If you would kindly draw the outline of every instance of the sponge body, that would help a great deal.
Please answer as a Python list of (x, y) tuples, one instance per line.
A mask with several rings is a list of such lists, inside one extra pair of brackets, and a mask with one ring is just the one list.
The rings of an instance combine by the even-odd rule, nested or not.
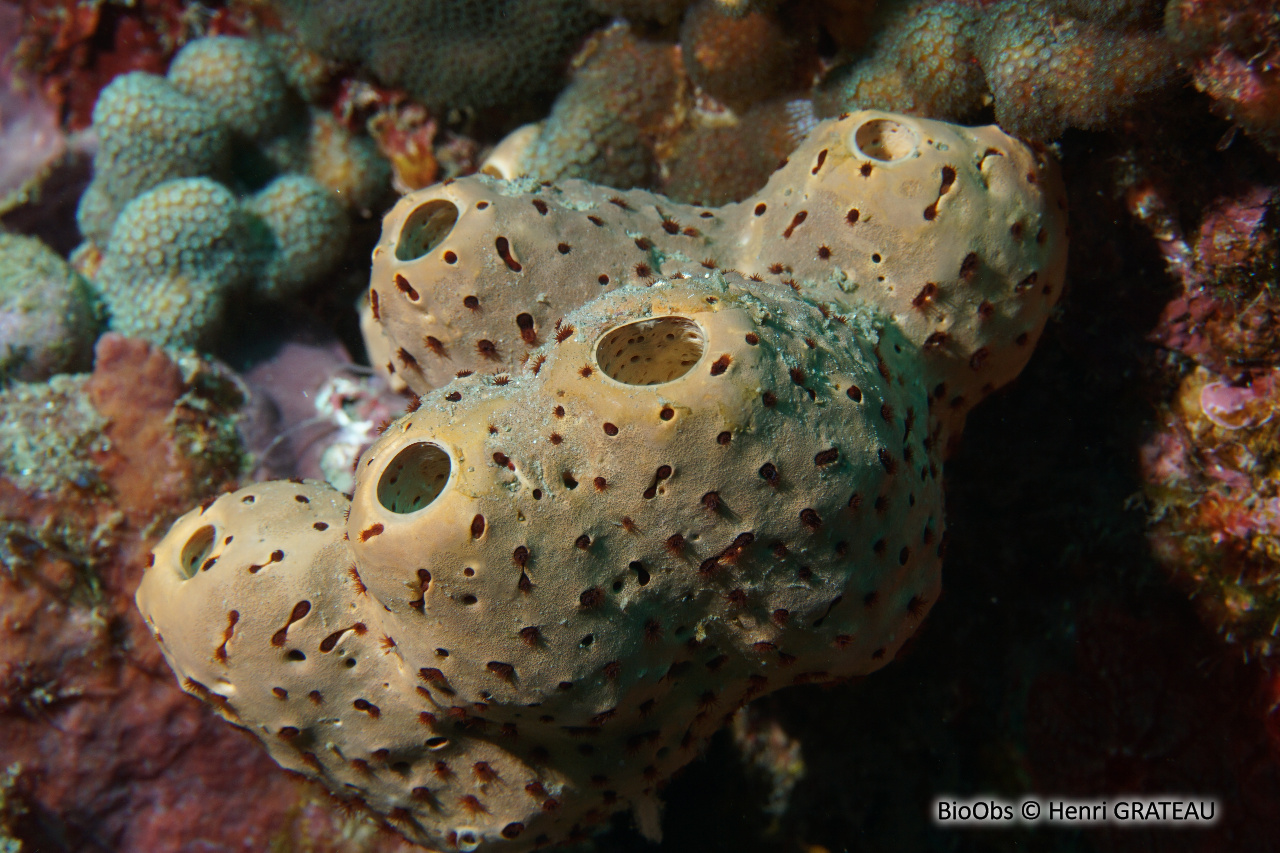
[(363, 329), (387, 371), (423, 396), (359, 459), (351, 498), (308, 483), (260, 483), (190, 513), (161, 542), (137, 602), (184, 686), (260, 737), (279, 762), (358, 799), (413, 841), (439, 849), (522, 851), (571, 839), (625, 807), (650, 822), (660, 787), (739, 706), (771, 690), (868, 674), (894, 658), (938, 597), (944, 532), (940, 463), (969, 406), (1020, 370), (1062, 286), (1065, 240), (1061, 189), (1048, 159), (992, 128), (967, 129), (877, 112), (820, 125), (758, 197), (718, 209), (683, 206), (644, 191), (613, 193), (577, 180), (554, 186), (479, 177), (452, 181), (406, 196), (383, 221)]
[(162, 542), (137, 598), (183, 685), (259, 735), (283, 765), (350, 790), (419, 844), (523, 850), (626, 807), (649, 808), (657, 789), (740, 704), (779, 687), (867, 673), (890, 661), (938, 596), (941, 488), (916, 415), (927, 405), (920, 378), (893, 332), (866, 315), (835, 323), (792, 294), (728, 274), (613, 292), (569, 316), (576, 332), (539, 350), (543, 366), (503, 383), (473, 375), (431, 393), (422, 408), (395, 423), (362, 459), (344, 530), (345, 499), (323, 486), (288, 483), (257, 484), (187, 515)]

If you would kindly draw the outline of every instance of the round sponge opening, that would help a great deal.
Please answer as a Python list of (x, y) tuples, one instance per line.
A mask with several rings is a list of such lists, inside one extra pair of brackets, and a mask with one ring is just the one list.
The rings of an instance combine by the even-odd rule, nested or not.
[(431, 504), (442, 492), (450, 476), (452, 465), (449, 455), (437, 445), (425, 442), (416, 442), (405, 447), (394, 457), (381, 474), (377, 488), (377, 499), (385, 509), (397, 514), (407, 514), (415, 512)]
[(396, 258), (402, 261), (411, 261), (422, 257), (437, 247), (449, 234), (458, 220), (459, 212), (457, 206), (450, 201), (443, 199), (435, 199), (425, 203), (414, 210), (406, 219), (400, 233), (395, 252)]
[(865, 157), (883, 162), (894, 162), (907, 158), (918, 150), (919, 143), (914, 133), (904, 125), (892, 119), (872, 119), (860, 125), (854, 133), (855, 148)]
[(212, 549), (216, 535), (216, 529), (210, 525), (205, 525), (195, 531), (184, 546), (181, 553), (179, 570), (184, 580), (192, 578), (207, 558)]
[(702, 357), (706, 344), (705, 335), (699, 326), (685, 317), (668, 316), (633, 322), (614, 329), (602, 337), (596, 346), (596, 360), (601, 370), (612, 379), (626, 385), (645, 386), (671, 382), (687, 374)]

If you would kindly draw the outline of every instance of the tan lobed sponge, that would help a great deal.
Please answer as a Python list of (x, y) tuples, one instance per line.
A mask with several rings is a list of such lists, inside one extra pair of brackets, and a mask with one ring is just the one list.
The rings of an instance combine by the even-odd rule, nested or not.
[(417, 392), (445, 384), (457, 371), (513, 370), (567, 312), (608, 290), (708, 268), (731, 269), (768, 283), (785, 285), (831, 311), (871, 305), (891, 316), (917, 350), (937, 413), (953, 428), (976, 401), (1014, 377), (1024, 365), (1063, 286), (1066, 252), (1065, 197), (1055, 165), (1043, 154), (993, 127), (972, 128), (866, 110), (819, 125), (756, 197), (717, 209), (682, 205), (646, 191), (615, 191), (574, 180), (551, 186), (475, 176), (451, 181), (407, 195), (388, 213), (374, 257), (367, 322), (384, 330), (380, 367)]
[(184, 686), (260, 737), (280, 764), (321, 780), (341, 796), (357, 797), (410, 839), (437, 849), (524, 849), (570, 839), (624, 807), (654, 826), (660, 787), (742, 703), (780, 687), (866, 674), (892, 659), (937, 598), (943, 526), (937, 448), (925, 435), (927, 392), (913, 346), (877, 311), (824, 312), (784, 288), (705, 270), (703, 275), (617, 289), (568, 314), (520, 370), (498, 376), (474, 374), (427, 393), (419, 408), (392, 424), (361, 460), (352, 500), (316, 483), (271, 482), (242, 489), (182, 518), (159, 546), (138, 594), (138, 604)]
[(524, 849), (574, 839), (622, 808), (655, 828), (660, 787), (736, 707), (772, 689), (869, 673), (894, 656), (938, 596), (943, 523), (939, 460), (970, 406), (1021, 369), (1062, 286), (1066, 242), (1061, 188), (1046, 158), (993, 128), (968, 129), (877, 112), (821, 124), (757, 198), (718, 209), (682, 206), (645, 192), (467, 177), (406, 196), (386, 218), (363, 320), (371, 351), (392, 376), (424, 395), (360, 460), (351, 501), (317, 484), (269, 483), (226, 496), (180, 520), (162, 543), (138, 593), (138, 603), (185, 687), (260, 737), (279, 762), (363, 803), (412, 840), (440, 849)]

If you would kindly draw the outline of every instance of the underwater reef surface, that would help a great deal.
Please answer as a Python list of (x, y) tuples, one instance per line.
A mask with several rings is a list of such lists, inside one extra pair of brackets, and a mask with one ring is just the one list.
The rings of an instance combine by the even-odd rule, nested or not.
[[(492, 150), (491, 173), (559, 179), (576, 175), (715, 205), (754, 194), (820, 116), (869, 106), (1003, 127), (1042, 143), (1062, 165), (1072, 235), (1066, 291), (1023, 375), (975, 409), (945, 471), (948, 542), (940, 595), (917, 635), (890, 667), (854, 684), (794, 687), (748, 705), (664, 791), (661, 850), (1268, 850), (1280, 848), (1280, 669), (1274, 642), (1280, 610), (1280, 368), (1277, 245), (1280, 12), (1263, 0), (872, 3), (868, 0), (561, 3), (583, 41), (538, 54), (538, 77), (475, 101), (417, 103), (402, 81), (433, 79), (405, 50), (381, 66), (329, 51), (317, 26), (306, 48), (289, 38), (293, 5), (26, 1), (4, 67), (20, 85), (0, 116), (0, 140), (39, 140), (0, 153), (24, 190), (0, 207), (0, 228), (40, 239), (64, 256), (81, 240), (74, 213), (90, 175), (85, 157), (45, 158), (43, 128), (88, 147), (97, 93), (127, 71), (162, 78), (180, 48), (203, 35), (250, 36), (276, 57), (298, 118), (273, 146), (228, 133), (242, 169), (180, 176), (217, 183), (243, 247), (268, 234), (253, 198), (277, 177), (302, 174), (330, 189), (363, 187), (351, 156), (311, 159), (315, 150), (371, 152), (401, 192), (477, 170)], [(362, 813), (278, 768), (256, 744), (181, 691), (131, 601), (154, 545), (182, 512), (263, 477), (339, 476), (403, 403), (363, 362), (354, 301), (364, 290), (383, 200), (366, 212), (342, 198), (344, 244), (279, 300), (251, 297), (253, 273), (228, 276), (238, 290), (196, 352), (123, 338), (93, 291), (101, 257), (82, 250), (58, 276), (29, 276), (31, 249), (0, 253), (0, 280), (73, 282), (83, 323), (24, 306), (18, 339), (62, 346), (53, 375), (5, 375), (0, 413), (0, 851), (394, 851), (415, 849)], [(1217, 796), (1223, 817), (1209, 830), (1096, 827), (954, 831), (931, 824), (928, 809), (936, 796), (1051, 794), (1093, 798), (1127, 793)], [(524, 60), (507, 33), (446, 46), (489, 63), (493, 81)], [(581, 849), (654, 850), (624, 815)], [(391, 16), (391, 33), (404, 4), (367, 4)], [(522, 122), (536, 126), (498, 146)]]

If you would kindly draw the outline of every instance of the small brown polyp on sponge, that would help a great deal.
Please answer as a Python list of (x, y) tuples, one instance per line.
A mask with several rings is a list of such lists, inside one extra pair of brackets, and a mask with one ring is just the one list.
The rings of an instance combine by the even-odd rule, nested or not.
[(883, 114), (864, 114), (821, 126), (757, 199), (720, 209), (688, 208), (644, 192), (612, 194), (580, 181), (553, 188), (466, 178), (413, 194), (387, 215), (365, 317), (397, 375), (423, 395), (420, 405), (390, 426), (359, 462), (351, 500), (315, 483), (261, 483), (183, 517), (159, 546), (137, 601), (184, 686), (260, 737), (278, 762), (359, 800), (412, 840), (440, 849), (521, 851), (566, 840), (624, 807), (651, 824), (660, 787), (740, 705), (781, 687), (866, 675), (893, 658), (938, 597), (943, 530), (941, 456), (969, 404), (1018, 372), (1063, 282), (1062, 193), (1047, 161), (994, 129), (970, 130)]

